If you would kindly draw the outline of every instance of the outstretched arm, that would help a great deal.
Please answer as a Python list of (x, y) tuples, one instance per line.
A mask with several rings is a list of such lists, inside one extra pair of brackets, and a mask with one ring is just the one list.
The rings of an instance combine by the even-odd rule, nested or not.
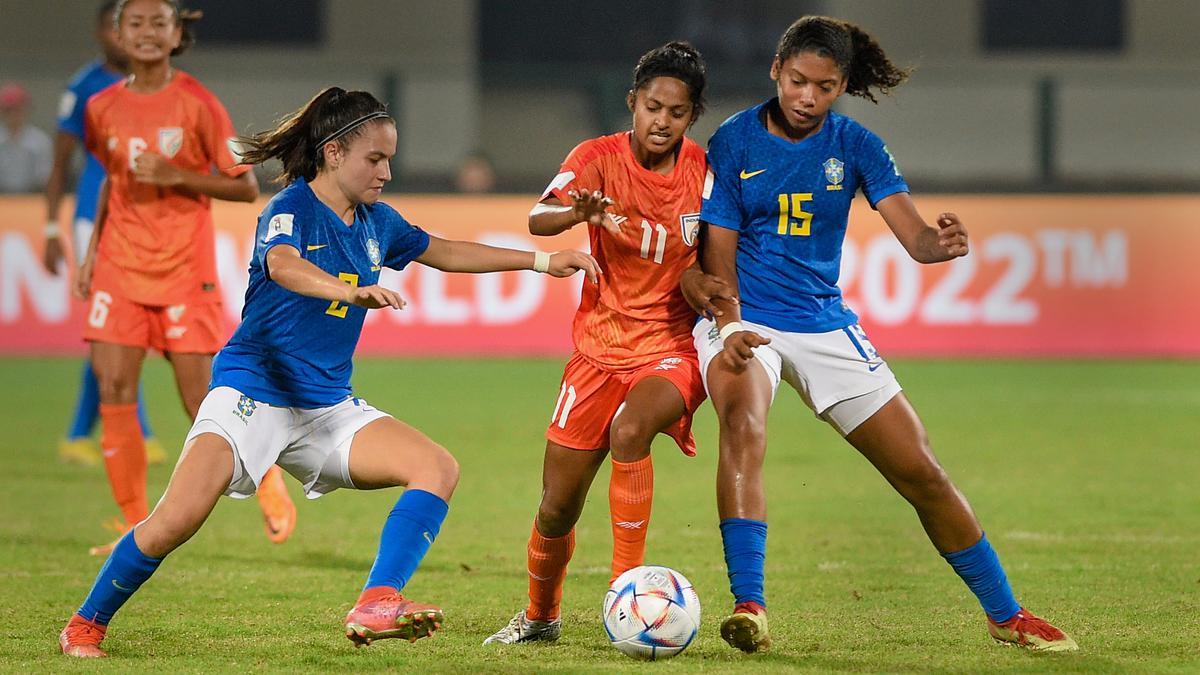
[(606, 214), (605, 209), (614, 203), (612, 199), (603, 195), (599, 190), (592, 192), (581, 190), (567, 193), (573, 202), (569, 205), (563, 205), (554, 197), (550, 197), (534, 206), (529, 215), (528, 226), (531, 234), (542, 236), (553, 236), (569, 229), (582, 222), (607, 229), (614, 234), (619, 234), (619, 227), (612, 218)]
[(921, 263), (936, 263), (967, 255), (969, 251), (967, 231), (955, 213), (939, 213), (936, 227), (926, 224), (916, 209), (909, 194), (904, 191), (887, 197), (877, 203), (876, 208), (902, 245), (913, 259)]
[(594, 284), (598, 280), (599, 265), (592, 256), (578, 251), (568, 250), (550, 253), (524, 251), (490, 246), (473, 242), (447, 240), (431, 236), (428, 248), (416, 260), (424, 265), (448, 272), (459, 272), (476, 273), (517, 270), (533, 270), (550, 274), (556, 277), (568, 277), (581, 269)]
[(272, 281), (287, 289), (300, 295), (357, 305), (369, 309), (375, 309), (389, 306), (401, 310), (406, 303), (398, 292), (376, 285), (360, 287), (352, 286), (333, 276), (301, 257), (299, 251), (291, 245), (276, 245), (266, 253), (266, 265)]

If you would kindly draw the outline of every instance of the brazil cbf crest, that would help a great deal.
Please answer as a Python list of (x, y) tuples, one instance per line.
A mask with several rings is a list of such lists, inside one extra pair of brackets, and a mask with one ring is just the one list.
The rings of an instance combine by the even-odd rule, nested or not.
[(373, 267), (373, 271), (379, 268), (381, 261), (381, 252), (378, 242), (374, 239), (368, 239), (366, 245), (368, 256)]
[(257, 404), (254, 400), (245, 395), (241, 395), (237, 403), (235, 412), (242, 421), (248, 423), (250, 417), (255, 411)]
[(680, 220), (681, 232), (683, 240), (687, 246), (691, 247), (696, 244), (699, 229), (700, 213), (693, 213), (691, 214), (685, 214), (680, 216)]
[(842, 183), (844, 179), (844, 163), (836, 158), (829, 158), (823, 165), (825, 176), (829, 184), (825, 188), (830, 191), (842, 190)]

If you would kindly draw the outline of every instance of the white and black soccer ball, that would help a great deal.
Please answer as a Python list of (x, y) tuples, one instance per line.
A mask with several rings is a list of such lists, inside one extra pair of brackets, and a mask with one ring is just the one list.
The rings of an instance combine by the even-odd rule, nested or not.
[(655, 566), (639, 566), (625, 572), (615, 580), (606, 594), (603, 609), (603, 622), (610, 641), (621, 652), (635, 658), (650, 660), (670, 658), (684, 651), (695, 638), (700, 627), (701, 611), (699, 599), (691, 583), (680, 573), (667, 567)]

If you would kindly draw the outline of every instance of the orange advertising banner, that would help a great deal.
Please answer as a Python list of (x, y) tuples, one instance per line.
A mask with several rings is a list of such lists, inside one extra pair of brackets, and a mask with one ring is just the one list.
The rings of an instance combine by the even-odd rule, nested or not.
[[(1200, 247), (1200, 196), (989, 196), (933, 195), (916, 199), (927, 219), (942, 211), (956, 211), (971, 232), (971, 255), (950, 263), (924, 266), (911, 260), (879, 217), (859, 199), (856, 203), (844, 249), (841, 284), (847, 300), (884, 356), (1200, 356), (1200, 264), (1194, 260)], [(380, 283), (399, 290), (409, 303), (403, 311), (371, 311), (360, 344), (359, 353), (400, 355), (561, 355), (570, 352), (570, 321), (578, 302), (582, 277), (562, 280), (530, 272), (453, 276), (415, 264), (401, 272), (387, 271)], [(80, 334), (87, 314), (84, 303), (71, 299), (67, 271), (53, 276), (41, 267), (43, 203), (39, 197), (0, 198), (0, 354), (82, 353)], [(525, 221), (535, 196), (389, 196), (387, 200), (413, 223), (436, 235), (522, 249), (555, 250), (588, 245), (580, 228), (549, 239), (530, 236)], [(262, 206), (214, 202), (218, 259), (229, 331), (240, 315), (256, 218)]]

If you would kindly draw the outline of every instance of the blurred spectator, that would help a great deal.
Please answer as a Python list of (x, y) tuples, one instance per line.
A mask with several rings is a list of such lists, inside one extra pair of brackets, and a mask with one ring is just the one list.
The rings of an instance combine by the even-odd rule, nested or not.
[(37, 192), (42, 190), (49, 174), (52, 160), (52, 146), (49, 136), (41, 130), (27, 124), (30, 101), (29, 93), (21, 86), (15, 83), (7, 83), (0, 87), (0, 193), (20, 193)]
[(476, 151), (467, 156), (460, 164), (455, 179), (455, 188), (462, 193), (485, 193), (492, 192), (496, 185), (496, 177), (494, 169), (490, 160), (486, 154)]

